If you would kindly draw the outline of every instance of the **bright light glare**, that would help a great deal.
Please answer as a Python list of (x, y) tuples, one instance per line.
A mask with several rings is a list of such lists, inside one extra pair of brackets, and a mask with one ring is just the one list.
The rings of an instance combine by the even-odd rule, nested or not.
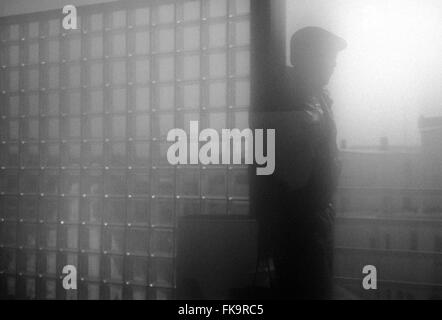
[(355, 145), (366, 144), (377, 144), (380, 136), (387, 136), (393, 144), (419, 144), (419, 135), (417, 127), (417, 121), (420, 114), (442, 115), (442, 57), (442, 1), (436, 0), (315, 0), (308, 2), (292, 0), (289, 4), (289, 12), (301, 17), (302, 23), (289, 22), (297, 19), (289, 17), (288, 31), (292, 32), (303, 25), (319, 25), (344, 37), (349, 45), (346, 51), (341, 54), (335, 76), (330, 86), (335, 98), (335, 112), (340, 132), (340, 137), (348, 140), (349, 144)]

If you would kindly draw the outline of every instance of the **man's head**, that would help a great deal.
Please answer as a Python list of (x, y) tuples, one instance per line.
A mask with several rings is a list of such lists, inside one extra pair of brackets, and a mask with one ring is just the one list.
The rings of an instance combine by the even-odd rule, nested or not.
[(347, 45), (345, 40), (319, 27), (306, 27), (295, 32), (291, 39), (291, 62), (295, 69), (298, 77), (308, 85), (321, 88), (327, 85), (333, 73), (336, 63), (338, 53), (346, 48)]

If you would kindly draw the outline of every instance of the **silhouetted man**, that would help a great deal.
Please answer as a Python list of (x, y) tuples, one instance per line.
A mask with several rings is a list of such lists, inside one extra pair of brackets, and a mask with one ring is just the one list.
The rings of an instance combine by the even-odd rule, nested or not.
[(260, 252), (273, 260), (275, 268), (276, 278), (273, 282), (279, 298), (310, 299), (329, 299), (332, 294), (332, 236), (334, 215), (331, 205), (332, 197), (335, 187), (339, 169), (337, 158), (336, 131), (331, 108), (332, 102), (325, 90), (334, 70), (338, 53), (346, 47), (346, 42), (332, 33), (318, 27), (307, 27), (296, 32), (291, 39), (291, 62), (294, 67), (288, 67), (282, 78), (283, 90), (275, 94), (273, 108), (257, 118), (256, 127), (276, 128), (276, 167), (273, 176), (256, 177), (255, 193), (260, 231)]

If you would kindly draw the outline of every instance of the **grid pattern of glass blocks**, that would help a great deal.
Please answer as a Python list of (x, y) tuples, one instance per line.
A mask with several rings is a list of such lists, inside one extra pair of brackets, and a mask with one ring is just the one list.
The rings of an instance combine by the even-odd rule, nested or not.
[[(250, 97), (250, 0), (175, 0), (170, 1), (124, 1), (78, 8), (80, 29), (66, 31), (61, 28), (61, 10), (10, 19), (1, 18), (0, 78), (0, 294), (2, 298), (73, 299), (167, 299), (173, 297), (175, 284), (175, 232), (177, 217), (194, 214), (248, 214), (248, 166), (170, 166), (165, 157), (169, 144), (165, 139), (168, 130), (176, 127), (188, 130), (190, 120), (200, 120), (200, 127), (225, 128), (247, 128)], [(79, 281), (78, 290), (65, 291), (61, 285), (62, 267), (69, 264), (77, 266)]]

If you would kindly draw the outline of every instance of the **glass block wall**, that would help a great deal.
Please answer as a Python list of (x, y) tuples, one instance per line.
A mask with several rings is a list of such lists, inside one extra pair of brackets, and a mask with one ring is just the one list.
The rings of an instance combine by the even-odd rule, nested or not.
[[(247, 128), (250, 96), (250, 0), (163, 0), (159, 1), (124, 1), (78, 8), (80, 29), (67, 31), (61, 28), (62, 10), (1, 19), (0, 78), (0, 298), (41, 299), (168, 299), (174, 297), (175, 277), (175, 232), (177, 217), (192, 214), (248, 214), (248, 170), (246, 166), (170, 166), (165, 156), (169, 145), (164, 138), (172, 127), (188, 129), (190, 120), (200, 120), (200, 128)], [(78, 267), (79, 289), (67, 291), (62, 288), (62, 267), (69, 264)]]

